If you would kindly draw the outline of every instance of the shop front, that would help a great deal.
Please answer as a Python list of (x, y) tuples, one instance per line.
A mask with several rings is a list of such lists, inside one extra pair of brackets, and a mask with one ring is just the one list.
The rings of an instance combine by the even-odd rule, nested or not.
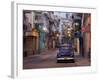
[(39, 40), (39, 34), (37, 30), (33, 28), (32, 31), (28, 32), (25, 32), (25, 35), (23, 36), (24, 38), (23, 39), (23, 43), (24, 51), (23, 49), (24, 54), (22, 55), (26, 56), (30, 56), (36, 54), (38, 50), (38, 46), (39, 42), (38, 44)]

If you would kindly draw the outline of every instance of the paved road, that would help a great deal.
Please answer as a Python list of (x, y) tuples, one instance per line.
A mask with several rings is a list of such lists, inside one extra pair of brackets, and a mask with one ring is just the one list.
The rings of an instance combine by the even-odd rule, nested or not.
[(75, 59), (75, 63), (57, 63), (56, 57), (58, 50), (56, 49), (50, 49), (52, 50), (48, 50), (40, 54), (32, 55), (34, 56), (24, 57), (23, 62), (23, 68), (25, 69), (29, 69), (44, 68), (49, 68), (64, 67), (68, 67), (83, 66), (89, 66), (90, 64), (89, 60), (85, 58), (81, 58), (79, 57)]

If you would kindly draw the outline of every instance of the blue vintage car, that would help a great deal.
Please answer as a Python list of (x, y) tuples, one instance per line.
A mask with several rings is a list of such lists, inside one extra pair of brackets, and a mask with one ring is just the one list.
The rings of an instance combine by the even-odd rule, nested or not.
[(59, 47), (59, 51), (57, 55), (57, 62), (74, 62), (74, 50), (72, 46), (72, 43), (66, 43), (68, 44), (64, 44)]

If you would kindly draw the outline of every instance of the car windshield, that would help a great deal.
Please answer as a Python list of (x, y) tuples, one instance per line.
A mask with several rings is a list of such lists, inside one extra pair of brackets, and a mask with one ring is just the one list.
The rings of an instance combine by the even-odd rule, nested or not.
[(67, 49), (67, 46), (62, 46), (59, 48), (66, 49)]

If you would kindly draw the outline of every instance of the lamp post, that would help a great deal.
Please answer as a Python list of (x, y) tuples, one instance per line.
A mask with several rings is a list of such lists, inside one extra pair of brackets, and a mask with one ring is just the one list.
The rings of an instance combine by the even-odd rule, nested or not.
[(57, 44), (56, 44), (58, 48), (59, 44), (59, 39), (60, 33), (58, 32), (56, 34)]

